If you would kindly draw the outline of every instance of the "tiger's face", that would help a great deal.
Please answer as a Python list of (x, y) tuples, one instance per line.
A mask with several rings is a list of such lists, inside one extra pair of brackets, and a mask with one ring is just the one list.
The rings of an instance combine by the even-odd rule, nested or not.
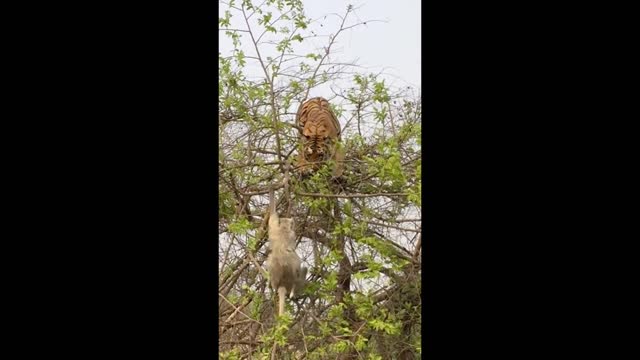
[(323, 160), (325, 156), (328, 151), (328, 145), (333, 142), (329, 138), (328, 133), (322, 125), (317, 127), (309, 126), (303, 133), (304, 137), (303, 144), (304, 151), (307, 156), (308, 160)]

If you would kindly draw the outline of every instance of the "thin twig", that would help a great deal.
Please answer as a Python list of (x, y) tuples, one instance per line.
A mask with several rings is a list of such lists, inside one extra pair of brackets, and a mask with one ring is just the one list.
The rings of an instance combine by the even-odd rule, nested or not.
[[(260, 64), (264, 72), (267, 81), (269, 85), (270, 94), (271, 100), (271, 104), (273, 115), (273, 119), (274, 131), (276, 139), (277, 154), (280, 161), (283, 161), (281, 153), (281, 145), (278, 128), (278, 113), (277, 108), (275, 102), (275, 95), (273, 82), (273, 78), (269, 75), (268, 70), (262, 59), (260, 51), (258, 48), (258, 43), (254, 37), (254, 36), (243, 6), (242, 9), (243, 16), (253, 44)], [(280, 165), (281, 171), (282, 169), (282, 165)]]
[(221, 297), (229, 304), (235, 309), (234, 313), (225, 320), (225, 322), (227, 322), (233, 318), (237, 312), (243, 315), (248, 319), (252, 321), (261, 325), (263, 324), (261, 322), (254, 319), (247, 315), (231, 302), (223, 295), (219, 291), (219, 296)]
[(422, 235), (421, 231), (419, 237), (419, 238), (414, 251), (414, 260), (418, 260), (417, 259), (419, 255), (421, 250)]
[(396, 229), (402, 231), (406, 231), (419, 233), (421, 231), (418, 229), (413, 229), (403, 228), (387, 224), (380, 223), (376, 222), (368, 221), (366, 222), (373, 225), (383, 226), (384, 227)]

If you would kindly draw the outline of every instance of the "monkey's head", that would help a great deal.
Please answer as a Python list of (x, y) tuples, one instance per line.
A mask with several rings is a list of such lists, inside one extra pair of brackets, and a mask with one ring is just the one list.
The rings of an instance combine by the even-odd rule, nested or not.
[(289, 232), (293, 232), (294, 230), (295, 223), (293, 218), (280, 218), (280, 226), (282, 230)]

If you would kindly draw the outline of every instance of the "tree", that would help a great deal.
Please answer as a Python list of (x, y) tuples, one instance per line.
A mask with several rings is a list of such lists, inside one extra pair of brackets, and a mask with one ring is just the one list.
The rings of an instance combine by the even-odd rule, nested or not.
[[(232, 40), (233, 52), (219, 55), (219, 340), (221, 359), (262, 358), (295, 359), (353, 358), (358, 359), (413, 359), (420, 353), (421, 300), (420, 280), (421, 272), (421, 100), (411, 89), (388, 87), (380, 74), (359, 73), (356, 64), (335, 61), (332, 50), (344, 32), (373, 21), (353, 21), (355, 9), (351, 6), (338, 16), (340, 25), (326, 38), (316, 30), (318, 22), (306, 17), (301, 0), (266, 0), (258, 5), (248, 0), (238, 1), (220, 2), (224, 8), (219, 22), (220, 34)], [(290, 186), (292, 207), (291, 214), (297, 222), (298, 252), (309, 270), (309, 282), (302, 296), (289, 301), (288, 315), (276, 320), (273, 292), (269, 290), (263, 263), (266, 258), (266, 216), (269, 186), (282, 178), (285, 162), (293, 157), (298, 149), (299, 130), (294, 123), (296, 107), (313, 92), (330, 100), (343, 129), (341, 145), (346, 153), (345, 171), (339, 185), (331, 180), (331, 162), (305, 180), (292, 174)], [(327, 39), (322, 48), (306, 51), (309, 39)], [(285, 201), (280, 202), (280, 211), (285, 210)]]

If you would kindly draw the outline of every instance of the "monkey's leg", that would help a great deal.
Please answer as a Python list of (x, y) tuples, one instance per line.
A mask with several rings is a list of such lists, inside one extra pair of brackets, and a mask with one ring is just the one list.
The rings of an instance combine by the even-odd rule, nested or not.
[(306, 267), (301, 267), (299, 272), (297, 273), (296, 280), (293, 285), (293, 287), (290, 294), (290, 298), (292, 298), (297, 295), (299, 296), (302, 292), (305, 286), (306, 279), (306, 275), (308, 270)]
[(284, 314), (285, 308), (286, 289), (284, 286), (280, 286), (278, 289), (279, 304), (279, 308), (278, 315), (281, 316)]

